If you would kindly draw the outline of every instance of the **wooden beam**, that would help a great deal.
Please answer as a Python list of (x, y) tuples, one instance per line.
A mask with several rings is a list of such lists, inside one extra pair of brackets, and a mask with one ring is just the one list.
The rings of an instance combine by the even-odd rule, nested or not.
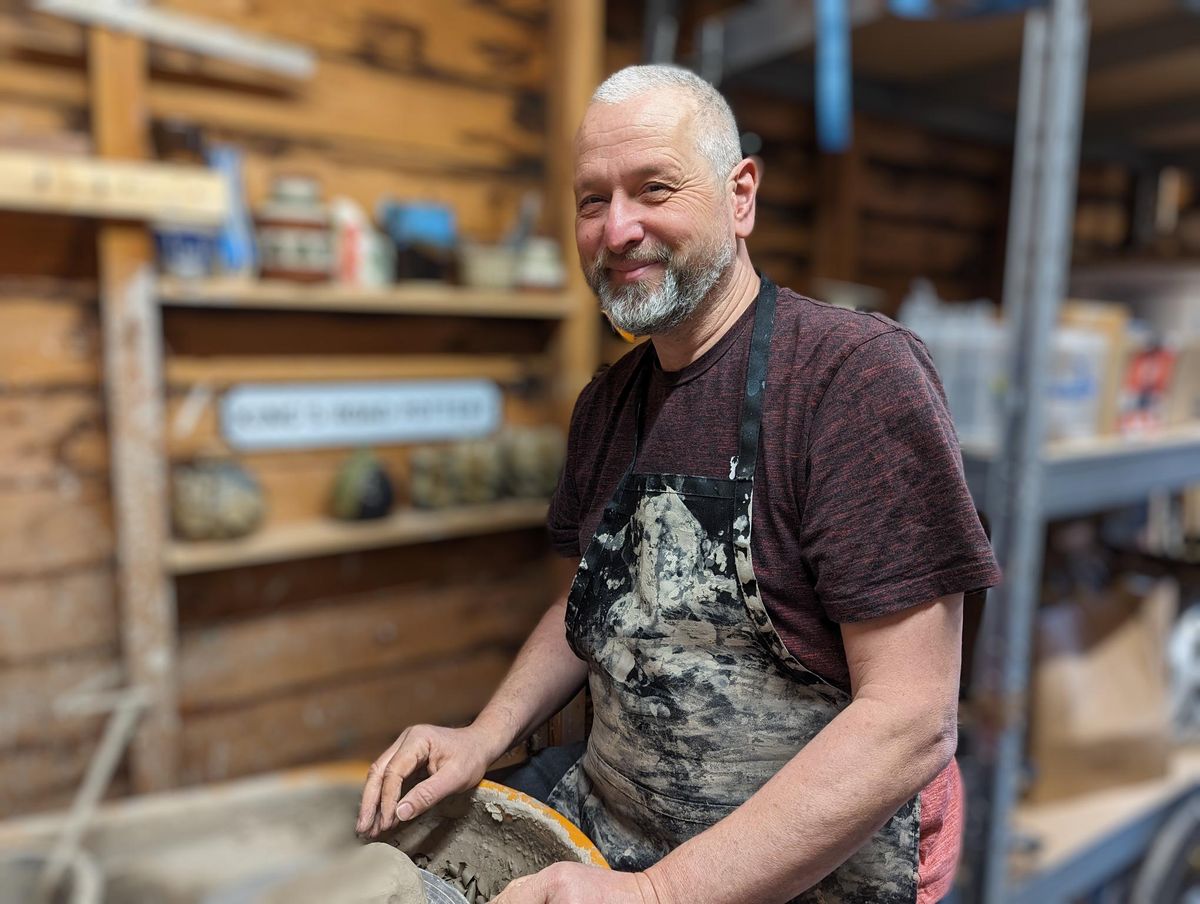
[(171, 164), (92, 160), (87, 158), (22, 151), (0, 150), (0, 208), (36, 212), (142, 220), (164, 219), (174, 222), (216, 225), (222, 222), (228, 207), (227, 191), (220, 174), (203, 167)]
[[(175, 618), (173, 592), (161, 564), (166, 534), (166, 485), (162, 446), (161, 332), (153, 292), (151, 236), (143, 225), (112, 223), (102, 226), (99, 237), (102, 320), (115, 523), (117, 531), (117, 580), (123, 652), (128, 683), (145, 687), (155, 698), (133, 742), (130, 761), (134, 789), (141, 792), (169, 788), (177, 783), (180, 737), (176, 698), (175, 653)], [(89, 35), (89, 75), (92, 98), (93, 136), (99, 157), (136, 160), (146, 156), (146, 47), (139, 39), (96, 28)]]
[(567, 292), (573, 309), (557, 335), (557, 353), (562, 377), (558, 392), (562, 424), (568, 423), (578, 393), (594, 375), (598, 362), (600, 337), (598, 308), (578, 263), (574, 229), (575, 209), (573, 193), (574, 137), (601, 74), (604, 48), (604, 5), (602, 0), (552, 0), (550, 12), (549, 44), (553, 55), (548, 96), (550, 114), (547, 144), (548, 156), (546, 193), (550, 233), (559, 239), (567, 266)]

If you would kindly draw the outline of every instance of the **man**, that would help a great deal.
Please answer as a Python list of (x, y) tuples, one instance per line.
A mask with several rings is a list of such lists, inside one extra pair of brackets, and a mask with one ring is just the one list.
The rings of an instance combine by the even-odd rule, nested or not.
[[(744, 243), (754, 227), (758, 168), (741, 155), (733, 116), (716, 90), (684, 70), (651, 66), (623, 69), (598, 88), (576, 138), (577, 244), (589, 282), (614, 325), (653, 340), (632, 351), (583, 390), (572, 420), (566, 467), (551, 507), (550, 530), (557, 549), (581, 561), (570, 593), (546, 613), (486, 710), (466, 729), (408, 728), (373, 765), (364, 792), (358, 831), (374, 835), (477, 783), (490, 762), (557, 710), (588, 680), (595, 716), (585, 755), (554, 768), (546, 756), (531, 769), (545, 778), (541, 794), (595, 841), (615, 871), (561, 864), (511, 884), (501, 904), (746, 904), (750, 902), (935, 902), (950, 889), (960, 841), (963, 790), (954, 762), (963, 593), (995, 583), (998, 571), (963, 481), (957, 444), (934, 368), (918, 339), (885, 317), (831, 308), (776, 287), (755, 272)], [(431, 775), (401, 796), (401, 782), (422, 765)]]

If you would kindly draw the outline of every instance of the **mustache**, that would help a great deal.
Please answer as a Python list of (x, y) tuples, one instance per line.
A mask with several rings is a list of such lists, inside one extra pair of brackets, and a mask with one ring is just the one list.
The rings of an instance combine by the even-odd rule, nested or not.
[(598, 254), (592, 264), (592, 271), (598, 274), (615, 263), (635, 264), (670, 263), (672, 258), (670, 250), (664, 246), (658, 245), (639, 246), (621, 254), (613, 254), (605, 250)]

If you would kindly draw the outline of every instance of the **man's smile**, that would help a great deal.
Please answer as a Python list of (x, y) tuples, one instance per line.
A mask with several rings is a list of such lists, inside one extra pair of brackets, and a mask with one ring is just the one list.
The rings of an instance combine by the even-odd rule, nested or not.
[(630, 284), (638, 281), (650, 273), (652, 268), (661, 267), (662, 263), (656, 262), (643, 263), (639, 262), (617, 262), (608, 267), (611, 282), (618, 284)]

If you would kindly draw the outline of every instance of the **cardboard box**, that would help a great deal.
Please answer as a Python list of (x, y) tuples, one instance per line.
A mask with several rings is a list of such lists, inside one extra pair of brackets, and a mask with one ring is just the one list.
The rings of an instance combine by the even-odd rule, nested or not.
[(1166, 646), (1178, 601), (1178, 585), (1172, 579), (1123, 581), (1102, 595), (1048, 606), (1039, 611), (1029, 738), (1035, 777), (1029, 796), (1035, 801), (1060, 799), (1112, 786), (1165, 776), (1171, 743)]
[(1180, 425), (1188, 423), (1200, 423), (1200, 338), (1193, 338), (1178, 345), (1172, 379), (1167, 401), (1167, 422), (1172, 425)]

